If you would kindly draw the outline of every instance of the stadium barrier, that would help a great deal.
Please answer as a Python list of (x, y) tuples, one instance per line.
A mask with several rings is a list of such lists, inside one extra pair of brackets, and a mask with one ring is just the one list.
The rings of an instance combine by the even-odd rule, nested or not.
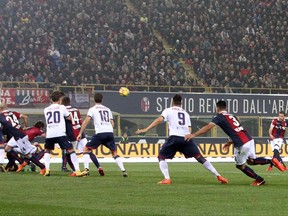
[[(209, 87), (204, 85), (202, 86), (169, 86), (135, 85), (126, 85), (124, 86), (128, 88), (132, 91), (158, 92), (183, 92), (192, 93), (196, 92), (201, 93), (232, 93), (255, 94), (288, 94), (288, 88), (251, 88), (219, 87)], [(30, 82), (0, 81), (0, 85), (4, 88), (45, 88), (49, 90), (60, 90), (66, 93), (70, 92), (71, 93), (92, 93), (96, 91), (118, 91), (123, 85), (111, 84), (83, 84), (75, 86), (59, 85), (54, 83), (40, 82)]]

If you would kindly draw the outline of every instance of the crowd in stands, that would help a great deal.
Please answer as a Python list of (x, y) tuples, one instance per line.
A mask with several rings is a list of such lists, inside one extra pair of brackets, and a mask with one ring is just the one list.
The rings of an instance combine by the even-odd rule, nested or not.
[[(54, 85), (108, 84), (131, 85), (180, 86), (198, 86), (200, 83), (190, 78), (180, 62), (182, 60), (191, 65), (197, 76), (203, 80), (207, 86), (216, 87), (263, 88), (288, 88), (288, 53), (287, 49), (288, 27), (288, 1), (284, 0), (150, 0), (143, 1), (130, 0), (138, 11), (129, 10), (124, 0), (1, 0), (0, 5), (0, 81), (48, 82)], [(162, 37), (174, 48), (166, 52), (162, 43), (153, 33), (153, 29), (160, 32)]]
[(70, 86), (86, 84), (152, 85), (159, 86), (184, 86), (197, 85), (196, 81), (188, 79), (185, 69), (180, 64), (178, 55), (173, 52), (166, 52), (162, 44), (152, 32), (147, 21), (128, 9), (123, 0), (12, 0), (2, 0), (1, 4), (0, 29), (0, 81), (50, 82), (51, 85), (60, 84)]
[(191, 64), (196, 74), (206, 82), (208, 86), (217, 87), (264, 88), (288, 88), (288, 23), (288, 0), (148, 0), (144, 1), (132, 0), (142, 16), (146, 16), (151, 26), (160, 31), (161, 34), (175, 50), (179, 56), (185, 60), (187, 64)]

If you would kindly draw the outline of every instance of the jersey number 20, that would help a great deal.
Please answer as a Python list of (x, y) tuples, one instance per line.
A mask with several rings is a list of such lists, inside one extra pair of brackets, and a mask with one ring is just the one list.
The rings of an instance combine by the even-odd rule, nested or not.
[(47, 124), (58, 123), (60, 122), (60, 113), (59, 111), (55, 111), (53, 112), (48, 112), (46, 113), (47, 119)]

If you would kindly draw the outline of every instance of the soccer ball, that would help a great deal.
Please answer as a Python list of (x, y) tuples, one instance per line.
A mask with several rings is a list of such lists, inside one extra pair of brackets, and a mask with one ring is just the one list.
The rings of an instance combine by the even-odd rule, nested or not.
[(119, 93), (121, 97), (122, 96), (125, 97), (129, 95), (130, 92), (128, 88), (124, 87), (122, 87), (119, 89)]

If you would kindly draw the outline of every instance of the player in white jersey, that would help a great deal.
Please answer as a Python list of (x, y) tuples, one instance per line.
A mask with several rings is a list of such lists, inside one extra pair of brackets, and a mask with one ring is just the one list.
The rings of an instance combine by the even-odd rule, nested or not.
[(45, 151), (44, 158), (46, 169), (44, 176), (50, 176), (50, 154), (51, 150), (54, 150), (54, 146), (57, 142), (61, 148), (66, 150), (66, 157), (70, 157), (76, 171), (76, 176), (83, 176), (80, 171), (79, 166), (78, 160), (72, 145), (68, 140), (66, 133), (65, 118), (71, 120), (70, 114), (64, 105), (60, 104), (61, 93), (58, 91), (54, 91), (51, 95), (52, 104), (44, 109), (44, 113), (47, 127), (45, 143)]
[(163, 145), (160, 151), (158, 156), (160, 169), (164, 176), (164, 179), (157, 184), (172, 184), (169, 173), (168, 166), (166, 159), (173, 159), (177, 151), (182, 152), (187, 159), (193, 157), (215, 176), (217, 177), (218, 181), (224, 184), (228, 183), (228, 180), (222, 177), (213, 166), (213, 165), (202, 156), (193, 140), (185, 141), (184, 137), (187, 133), (191, 133), (191, 123), (189, 115), (185, 110), (181, 108), (182, 104), (182, 99), (181, 95), (176, 94), (173, 98), (173, 102), (172, 107), (165, 109), (159, 117), (152, 122), (149, 126), (144, 129), (137, 129), (136, 134), (146, 133), (146, 132), (160, 124), (164, 121), (168, 122), (169, 128), (169, 137)]
[[(73, 132), (73, 136), (75, 136), (70, 140), (76, 140), (71, 142), (73, 146), (73, 148), (78, 150), (78, 154), (82, 154), (84, 158), (88, 155), (97, 168), (100, 175), (103, 176), (105, 175), (104, 171), (100, 165), (98, 160), (94, 153), (93, 152), (83, 154), (83, 153), (84, 148), (86, 145), (88, 141), (86, 137), (85, 133), (82, 133), (82, 137), (78, 142), (77, 137), (81, 129), (82, 121), (81, 115), (79, 109), (76, 108), (71, 106), (71, 102), (69, 97), (66, 96), (62, 98), (62, 102), (61, 103), (66, 107), (69, 112), (71, 116), (71, 127)], [(85, 163), (83, 168), (89, 170), (89, 163)], [(67, 121), (66, 124), (66, 129), (68, 129), (67, 126)]]
[[(84, 149), (83, 154), (84, 165), (89, 163), (89, 158), (88, 154), (92, 149), (96, 149), (102, 144), (110, 150), (115, 161), (121, 170), (124, 177), (128, 176), (123, 164), (117, 152), (113, 131), (114, 123), (112, 112), (109, 108), (102, 105), (103, 95), (97, 92), (94, 96), (95, 106), (90, 108), (84, 121), (78, 136), (77, 135), (77, 140), (81, 139), (82, 135), (90, 120), (93, 119), (95, 130), (95, 135), (93, 135), (90, 141), (86, 145)], [(89, 169), (85, 168), (82, 174), (87, 176), (89, 173)]]

